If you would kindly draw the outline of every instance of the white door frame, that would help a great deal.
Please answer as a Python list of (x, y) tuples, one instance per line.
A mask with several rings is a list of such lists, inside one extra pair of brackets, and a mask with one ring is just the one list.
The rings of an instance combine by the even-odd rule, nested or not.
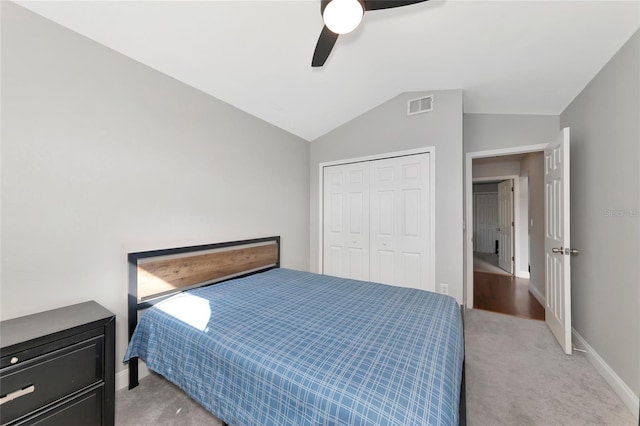
[(429, 189), (431, 198), (430, 207), (430, 234), (431, 238), (430, 245), (430, 257), (429, 259), (431, 275), (430, 279), (434, 289), (436, 281), (435, 276), (436, 241), (435, 214), (436, 188), (435, 183), (436, 150), (435, 146), (385, 153), (339, 160), (320, 163), (318, 168), (319, 178), (319, 208), (318, 212), (319, 224), (319, 242), (318, 271), (323, 274), (323, 246), (324, 232), (323, 223), (324, 201), (323, 196), (324, 192), (323, 177), (323, 171), (324, 167), (358, 162), (371, 161), (389, 158), (428, 153), (430, 166)]
[[(465, 249), (464, 299), (467, 308), (473, 308), (473, 198), (473, 182), (476, 181), (501, 179), (501, 177), (482, 178), (474, 179), (472, 175), (472, 165), (474, 159), (517, 154), (523, 154), (544, 151), (548, 144), (530, 145), (526, 146), (482, 151), (470, 152), (465, 155), (465, 201), (464, 205), (465, 211), (464, 237)], [(513, 175), (504, 179), (514, 179), (514, 203), (518, 202), (516, 191), (519, 191), (519, 187), (518, 176)], [(519, 240), (519, 236), (518, 227), (515, 228), (514, 243), (516, 247)], [(514, 204), (514, 214), (518, 214), (518, 207)]]

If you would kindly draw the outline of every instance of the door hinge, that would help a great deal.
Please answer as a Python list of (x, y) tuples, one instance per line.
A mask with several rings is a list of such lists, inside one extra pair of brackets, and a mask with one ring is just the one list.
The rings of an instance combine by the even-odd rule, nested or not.
[(515, 259), (512, 255), (512, 261), (515, 261)]
[(514, 226), (514, 222), (512, 222), (512, 228)]

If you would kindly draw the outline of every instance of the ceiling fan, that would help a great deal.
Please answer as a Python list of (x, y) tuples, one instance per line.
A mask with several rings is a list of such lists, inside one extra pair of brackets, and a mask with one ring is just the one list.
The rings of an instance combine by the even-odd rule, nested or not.
[(428, 0), (321, 0), (321, 12), (325, 24), (318, 40), (314, 53), (312, 61), (312, 67), (322, 67), (327, 59), (340, 34), (345, 34), (352, 31), (359, 25), (365, 11), (369, 11), (393, 8), (419, 3)]

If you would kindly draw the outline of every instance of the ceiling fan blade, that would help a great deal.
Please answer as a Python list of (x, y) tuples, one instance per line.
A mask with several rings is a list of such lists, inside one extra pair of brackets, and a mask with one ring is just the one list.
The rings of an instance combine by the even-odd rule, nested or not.
[(423, 2), (428, 0), (365, 0), (364, 3), (366, 11), (386, 9), (391, 8), (405, 6)]
[(312, 67), (322, 67), (327, 59), (331, 52), (333, 47), (337, 41), (338, 35), (329, 30), (326, 26), (324, 26), (317, 43), (314, 53), (312, 61)]

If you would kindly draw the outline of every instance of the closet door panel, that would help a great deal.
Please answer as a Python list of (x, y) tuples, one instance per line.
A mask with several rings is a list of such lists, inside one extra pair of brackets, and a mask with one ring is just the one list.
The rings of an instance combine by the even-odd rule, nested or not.
[(342, 268), (343, 262), (343, 249), (341, 246), (331, 245), (325, 249), (324, 263), (325, 261), (325, 270), (331, 272), (324, 272), (329, 275), (339, 276), (343, 276)]
[(434, 291), (434, 286), (431, 281), (430, 248), (430, 187), (429, 154), (420, 154), (411, 156), (372, 161), (370, 174), (371, 178), (371, 229), (370, 242), (371, 280), (382, 283)]
[(395, 193), (393, 190), (380, 190), (374, 194), (376, 205), (371, 213), (376, 215), (375, 229), (374, 232), (377, 231), (377, 235), (381, 236), (392, 237), (394, 232), (394, 227)]
[(369, 280), (369, 210), (370, 206), (369, 197), (369, 167), (367, 162), (324, 167), (324, 208), (323, 215), (324, 225), (323, 257), (324, 261), (323, 272), (328, 275), (365, 280)]
[(387, 284), (394, 284), (395, 275), (395, 253), (396, 252), (379, 248), (375, 252), (374, 257), (375, 255), (376, 262), (372, 263), (371, 274), (371, 281)]
[(402, 254), (402, 269), (404, 272), (405, 286), (415, 288), (420, 288), (421, 283), (420, 280), (421, 257), (420, 254), (414, 253), (406, 253), (406, 252)]

